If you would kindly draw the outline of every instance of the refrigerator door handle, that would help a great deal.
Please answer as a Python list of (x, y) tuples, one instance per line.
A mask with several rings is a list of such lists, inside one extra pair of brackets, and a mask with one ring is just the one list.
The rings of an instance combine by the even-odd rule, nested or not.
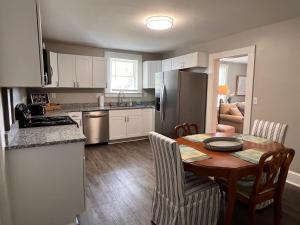
[(165, 86), (163, 83), (161, 94), (162, 92), (161, 105), (161, 118), (163, 122), (165, 119)]
[(160, 120), (162, 123), (163, 119), (163, 86), (161, 86), (160, 91)]

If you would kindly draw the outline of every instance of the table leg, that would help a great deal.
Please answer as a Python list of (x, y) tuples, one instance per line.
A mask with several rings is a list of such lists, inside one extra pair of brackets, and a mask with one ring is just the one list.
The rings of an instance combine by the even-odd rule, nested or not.
[(224, 224), (227, 225), (232, 225), (232, 219), (235, 205), (236, 195), (236, 188), (237, 176), (234, 174), (233, 174), (229, 177), (228, 182), (227, 200), (226, 208)]

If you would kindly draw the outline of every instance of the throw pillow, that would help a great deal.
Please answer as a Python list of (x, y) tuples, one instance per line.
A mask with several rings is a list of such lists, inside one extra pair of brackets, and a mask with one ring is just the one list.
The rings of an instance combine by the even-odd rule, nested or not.
[(229, 109), (231, 110), (228, 112), (232, 115), (237, 116), (242, 116), (240, 117), (244, 116), (242, 114), (237, 107), (233, 107)]

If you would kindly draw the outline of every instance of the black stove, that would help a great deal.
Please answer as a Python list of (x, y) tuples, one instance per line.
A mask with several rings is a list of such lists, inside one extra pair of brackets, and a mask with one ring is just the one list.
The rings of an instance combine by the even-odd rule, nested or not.
[(60, 116), (58, 117), (35, 117), (31, 118), (28, 125), (30, 126), (28, 127), (35, 127), (52, 126), (63, 125), (67, 125), (78, 124), (69, 117), (67, 116)]
[(31, 112), (29, 108), (24, 104), (18, 104), (15, 109), (15, 114), (16, 118), (19, 122), (19, 127), (21, 128), (36, 127), (53, 126), (64, 125), (68, 125), (77, 124), (76, 122), (72, 120), (69, 116), (58, 116), (54, 117), (36, 116), (31, 116)]

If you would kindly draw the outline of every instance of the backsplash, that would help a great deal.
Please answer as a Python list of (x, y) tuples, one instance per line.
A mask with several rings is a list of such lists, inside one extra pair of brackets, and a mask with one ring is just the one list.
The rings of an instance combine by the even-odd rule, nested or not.
[[(34, 93), (49, 93), (49, 99), (51, 103), (64, 104), (86, 104), (84, 103), (91, 104), (97, 104), (99, 96), (104, 94), (104, 89), (84, 89), (74, 90), (65, 88), (63, 89), (57, 89), (53, 88), (49, 89), (35, 88), (31, 88), (27, 89), (27, 94)], [(123, 102), (129, 102), (130, 100), (137, 103), (146, 102), (154, 102), (155, 98), (154, 89), (148, 89), (143, 91), (142, 97), (130, 97), (132, 98), (127, 97), (123, 98)], [(112, 104), (118, 101), (118, 97), (105, 97), (105, 104), (113, 103)]]

